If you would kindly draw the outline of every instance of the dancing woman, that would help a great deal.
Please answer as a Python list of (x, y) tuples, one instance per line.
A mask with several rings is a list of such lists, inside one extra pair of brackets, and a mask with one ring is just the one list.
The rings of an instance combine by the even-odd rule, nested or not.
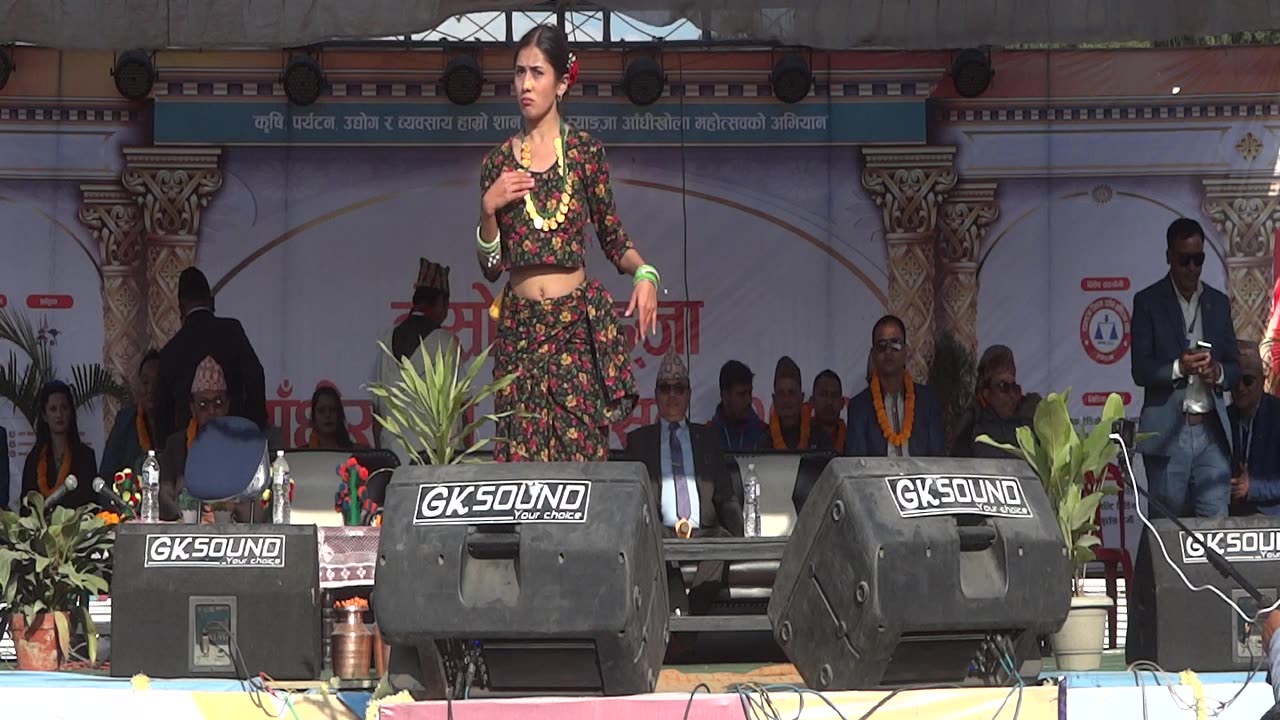
[(608, 425), (630, 415), (638, 396), (630, 370), (630, 355), (610, 296), (599, 281), (586, 279), (584, 225), (592, 223), (607, 258), (635, 280), (626, 316), (637, 314), (641, 335), (656, 331), (658, 272), (644, 261), (625, 234), (616, 213), (604, 150), (598, 139), (566, 125), (559, 108), (578, 71), (563, 31), (553, 25), (533, 27), (517, 44), (514, 85), (523, 119), (523, 132), (487, 153), (481, 172), (481, 215), (477, 233), (479, 263), (486, 279), (494, 283), (505, 270), (510, 276), (495, 305), (500, 315), (494, 353), (495, 378), (514, 372), (519, 377), (494, 398), (497, 412), (516, 411), (498, 423), (496, 457), (499, 461), (604, 461), (608, 455)]

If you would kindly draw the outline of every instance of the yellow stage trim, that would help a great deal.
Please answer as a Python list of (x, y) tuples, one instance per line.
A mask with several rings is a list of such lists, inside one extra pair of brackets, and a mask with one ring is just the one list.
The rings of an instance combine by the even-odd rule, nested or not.
[(265, 712), (254, 704), (254, 698), (250, 693), (196, 692), (190, 694), (205, 720), (251, 720), (257, 718), (311, 720), (361, 720), (337, 696), (318, 694), (294, 694), (289, 696), (293, 709), (292, 715), (285, 706), (285, 693), (277, 690), (278, 698), (265, 693), (260, 695), (269, 712)]

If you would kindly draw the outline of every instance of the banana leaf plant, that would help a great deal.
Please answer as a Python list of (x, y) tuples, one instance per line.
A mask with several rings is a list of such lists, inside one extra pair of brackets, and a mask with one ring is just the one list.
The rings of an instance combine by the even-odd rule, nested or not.
[[(46, 383), (57, 378), (50, 344), (35, 327), (27, 315), (9, 308), (0, 309), (0, 341), (7, 341), (12, 345), (6, 362), (0, 366), (0, 397), (12, 403), (33, 429), (42, 410), (39, 406), (39, 393)], [(128, 390), (109, 370), (97, 363), (72, 365), (71, 370), (71, 387), (75, 409), (91, 406), (99, 397), (107, 396), (124, 400)], [(19, 355), (26, 357), (24, 363)]]
[[(399, 360), (400, 380), (389, 384), (372, 382), (366, 387), (380, 402), (384, 412), (373, 417), (403, 447), (410, 457), (416, 457), (436, 465), (476, 462), (474, 455), (499, 438), (484, 438), (468, 443), (485, 426), (511, 414), (507, 412), (478, 415), (479, 404), (510, 385), (516, 378), (515, 374), (507, 375), (475, 389), (477, 379), (489, 354), (490, 347), (478, 354), (463, 369), (461, 349), (456, 343), (441, 343), (431, 351), (424, 337), (419, 350), (422, 372), (415, 366), (412, 355)], [(379, 343), (383, 352), (395, 357), (385, 344)], [(479, 415), (468, 424), (466, 417)]]
[(97, 634), (86, 600), (88, 596), (107, 592), (111, 550), (114, 540), (113, 527), (103, 518), (96, 515), (94, 507), (68, 508), (60, 505), (47, 514), (43, 495), (33, 491), (23, 499), (24, 513), (0, 509), (0, 599), (9, 615), (21, 614), (29, 627), (38, 614), (53, 612), (63, 658), (70, 657), (71, 630), (68, 615), (77, 614), (85, 625), (90, 664), (97, 664)]
[(1040, 479), (1056, 515), (1063, 540), (1072, 560), (1072, 588), (1076, 595), (1083, 595), (1082, 581), (1087, 564), (1095, 559), (1094, 547), (1100, 545), (1099, 527), (1095, 521), (1100, 502), (1105, 495), (1117, 493), (1118, 487), (1098, 481), (1090, 483), (1089, 478), (1104, 479), (1107, 467), (1117, 457), (1118, 447), (1110, 438), (1112, 423), (1125, 417), (1124, 403), (1120, 395), (1113, 393), (1107, 398), (1099, 424), (1086, 436), (1079, 433), (1073, 424), (1068, 408), (1069, 389), (1062, 394), (1052, 393), (1037, 406), (1032, 427), (1019, 427), (1017, 431), (1018, 446), (999, 443), (986, 435), (978, 436), (977, 441), (1003, 450), (1027, 462)]

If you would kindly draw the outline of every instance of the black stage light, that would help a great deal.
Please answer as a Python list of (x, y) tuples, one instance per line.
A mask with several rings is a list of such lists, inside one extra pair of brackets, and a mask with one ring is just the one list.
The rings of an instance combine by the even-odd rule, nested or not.
[(785, 103), (792, 104), (797, 103), (807, 97), (813, 86), (813, 75), (808, 63), (804, 58), (796, 54), (788, 54), (779, 59), (775, 64), (770, 75), (770, 79), (774, 96)]
[(298, 106), (309, 106), (317, 101), (326, 87), (325, 75), (318, 61), (309, 55), (294, 55), (287, 65), (282, 78), (285, 93), (290, 102)]
[(989, 54), (979, 49), (970, 48), (961, 51), (954, 59), (951, 71), (952, 81), (956, 91), (961, 97), (972, 98), (977, 97), (984, 93), (988, 88), (994, 75), (994, 71)]
[(136, 101), (147, 98), (151, 93), (157, 76), (151, 56), (147, 51), (140, 49), (132, 49), (119, 54), (112, 72), (117, 90), (125, 98)]
[(655, 59), (646, 56), (637, 58), (629, 62), (624, 72), (622, 86), (625, 94), (632, 103), (638, 106), (647, 106), (656, 102), (662, 95), (665, 84), (665, 77), (661, 66)]
[(441, 79), (445, 94), (452, 103), (464, 106), (473, 104), (481, 97), (485, 80), (481, 67), (472, 55), (458, 55), (451, 59), (447, 65)]

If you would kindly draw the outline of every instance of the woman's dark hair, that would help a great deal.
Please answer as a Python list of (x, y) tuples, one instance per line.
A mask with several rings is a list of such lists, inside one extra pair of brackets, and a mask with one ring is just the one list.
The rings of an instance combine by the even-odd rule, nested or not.
[(51, 430), (44, 416), (50, 398), (56, 394), (65, 395), (71, 408), (67, 433), (68, 437), (67, 441), (69, 450), (77, 448), (81, 445), (76, 418), (75, 403), (71, 388), (63, 382), (55, 380), (47, 383), (41, 390), (38, 397), (38, 410), (36, 420), (36, 449), (40, 449), (46, 452), (51, 452)]
[(543, 24), (534, 27), (524, 34), (517, 44), (515, 54), (529, 47), (536, 47), (544, 54), (556, 74), (557, 79), (561, 78), (568, 74), (570, 63), (570, 51), (565, 33), (557, 25)]
[(345, 449), (355, 447), (347, 428), (341, 395), (335, 387), (323, 384), (314, 391), (311, 401), (311, 424), (314, 431), (315, 423), (315, 407), (321, 397), (326, 396), (330, 397), (338, 404), (341, 419), (336, 429), (336, 439), (339, 447)]
[(154, 361), (158, 361), (160, 357), (160, 352), (154, 349), (149, 349), (140, 360), (138, 368), (138, 375), (141, 376), (144, 369), (148, 362)]

